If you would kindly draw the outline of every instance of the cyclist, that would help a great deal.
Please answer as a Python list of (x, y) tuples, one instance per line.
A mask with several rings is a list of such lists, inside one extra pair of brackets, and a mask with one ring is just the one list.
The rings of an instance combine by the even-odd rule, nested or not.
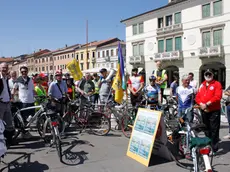
[(36, 94), (38, 97), (35, 102), (35, 105), (39, 105), (40, 104), (46, 100), (47, 99), (43, 98), (47, 96), (45, 88), (42, 86), (43, 80), (44, 82), (44, 77), (40, 76), (39, 76), (35, 78), (35, 84), (36, 82), (35, 90)]
[[(156, 77), (152, 75), (152, 76), (149, 77), (149, 83), (150, 81), (149, 85), (144, 88), (144, 90), (143, 90), (147, 99), (147, 104), (150, 104), (159, 105), (158, 108), (161, 106), (161, 91), (160, 87), (156, 84)], [(150, 107), (151, 109), (155, 107)]]

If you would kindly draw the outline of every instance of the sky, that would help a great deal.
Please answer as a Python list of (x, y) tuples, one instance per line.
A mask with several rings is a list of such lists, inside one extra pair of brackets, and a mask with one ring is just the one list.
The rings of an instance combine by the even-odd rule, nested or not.
[(78, 43), (82, 44), (86, 43), (86, 20), (88, 20), (88, 40), (91, 41), (102, 40), (110, 38), (117, 37), (122, 40), (125, 40), (125, 25), (119, 22), (122, 20), (142, 13), (167, 4), (168, 0), (87, 0), (89, 1), (83, 0), (0, 0), (0, 56), (10, 57), (18, 56), (22, 54), (28, 54), (41, 49), (48, 49), (53, 50), (64, 47), (66, 45), (73, 45)]

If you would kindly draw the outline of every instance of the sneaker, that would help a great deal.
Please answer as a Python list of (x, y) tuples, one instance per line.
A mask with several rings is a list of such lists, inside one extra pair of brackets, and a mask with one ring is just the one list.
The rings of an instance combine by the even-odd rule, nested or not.
[(230, 139), (230, 132), (229, 134), (223, 137), (223, 139)]
[(29, 139), (33, 136), (29, 133), (31, 132), (24, 132), (26, 133), (22, 133), (21, 135), (23, 139)]

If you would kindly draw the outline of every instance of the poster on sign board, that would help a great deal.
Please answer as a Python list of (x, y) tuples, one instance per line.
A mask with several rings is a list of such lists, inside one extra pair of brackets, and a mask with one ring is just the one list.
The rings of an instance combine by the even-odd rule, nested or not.
[(147, 109), (139, 108), (138, 111), (133, 128), (132, 134), (131, 135), (127, 152), (127, 156), (128, 156), (132, 158), (146, 166), (149, 166), (149, 162), (151, 157), (152, 152), (154, 143), (156, 136), (159, 124), (161, 120), (161, 114), (163, 114), (159, 111), (155, 111)]

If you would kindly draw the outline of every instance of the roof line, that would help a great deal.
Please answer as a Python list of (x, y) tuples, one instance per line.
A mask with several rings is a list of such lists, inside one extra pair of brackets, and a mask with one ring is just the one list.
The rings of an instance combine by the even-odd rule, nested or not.
[(178, 0), (174, 2), (173, 1), (169, 3), (168, 4), (152, 10), (139, 14), (128, 18), (120, 21), (122, 23), (126, 22), (127, 21), (141, 16), (145, 15), (149, 13), (155, 12), (168, 7), (178, 4), (185, 1), (189, 1), (187, 0)]

